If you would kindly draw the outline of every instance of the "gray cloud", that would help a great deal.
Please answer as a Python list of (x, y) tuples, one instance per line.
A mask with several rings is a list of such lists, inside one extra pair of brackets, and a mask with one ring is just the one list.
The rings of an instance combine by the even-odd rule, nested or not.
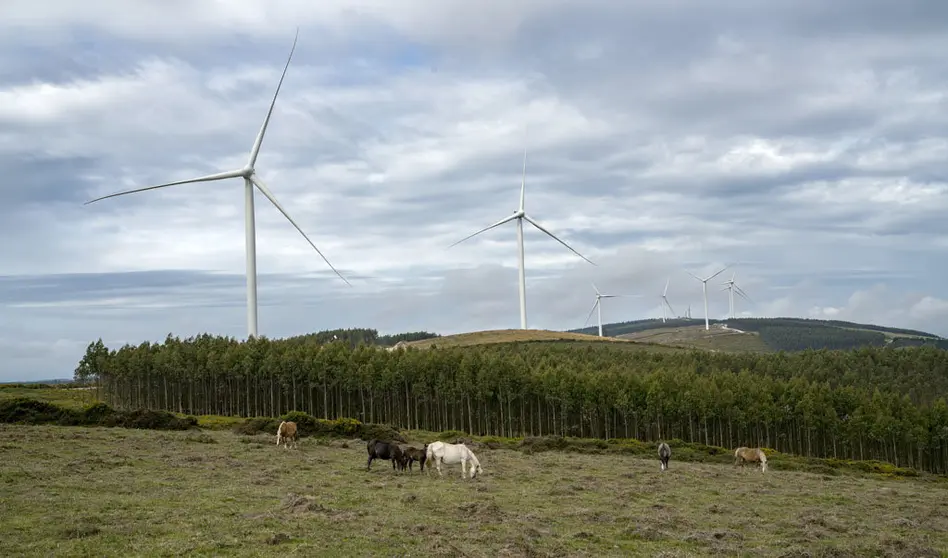
[[(527, 148), (527, 212), (600, 266), (592, 267), (528, 225), (525, 231), (530, 327), (579, 328), (594, 301), (593, 280), (601, 290), (643, 296), (607, 300), (602, 312), (608, 322), (660, 315), (660, 294), (667, 278), (674, 309), (701, 315), (701, 285), (684, 271), (706, 274), (735, 261), (736, 280), (755, 300), (737, 304), (750, 315), (830, 316), (948, 333), (948, 296), (943, 283), (946, 141), (940, 136), (948, 121), (946, 8), (930, 2), (775, 2), (763, 8), (747, 0), (637, 5), (606, 0), (500, 3), (367, 2), (355, 11), (348, 4), (288, 2), (261, 11), (259, 3), (239, 0), (224, 15), (193, 3), (176, 4), (174, 20), (163, 17), (168, 3), (144, 2), (132, 13), (109, 1), (34, 3), (13, 0), (0, 8), (0, 82), (0, 196), (0, 308), (0, 361), (6, 363), (0, 379), (70, 375), (86, 344), (100, 335), (111, 345), (207, 331), (240, 337), (245, 334), (243, 195), (240, 180), (178, 187), (82, 205), (87, 199), (116, 191), (243, 166), (263, 117), (297, 24), (301, 38), (258, 161), (258, 173), (325, 255), (354, 282), (345, 286), (263, 196), (255, 197), (261, 334), (281, 336), (334, 327), (376, 327), (386, 332), (425, 329), (445, 333), (518, 325), (515, 231), (511, 223), (448, 250), (447, 245), (510, 214), (517, 207), (523, 149)], [(726, 294), (709, 284), (711, 316), (727, 313)]]

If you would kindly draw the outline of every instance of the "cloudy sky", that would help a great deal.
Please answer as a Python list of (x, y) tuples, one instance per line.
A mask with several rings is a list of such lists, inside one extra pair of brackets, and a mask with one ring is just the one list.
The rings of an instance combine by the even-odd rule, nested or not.
[[(923, 329), (948, 336), (948, 285), (945, 281), (948, 84), (948, 4), (931, 0), (805, 0), (758, 2), (747, 0), (645, 2), (609, 0), (379, 0), (303, 2), (143, 0), (5, 1), (0, 4), (0, 236), (0, 380), (70, 377), (87, 344), (100, 336), (110, 346), (207, 332), (246, 336), (244, 197), (242, 179), (180, 186), (83, 204), (108, 193), (243, 167), (263, 119), (299, 25), (299, 40), (256, 165), (259, 177), (352, 286), (339, 279), (268, 200), (256, 193), (260, 335), (280, 337), (336, 327), (374, 327), (385, 333), (422, 329), (443, 333), (519, 326), (515, 225), (508, 223), (449, 249), (450, 244), (517, 209), (523, 151), (526, 146), (526, 210), (533, 218), (598, 265), (593, 267), (527, 224), (525, 231), (529, 327), (556, 329), (580, 328), (595, 298), (591, 280), (604, 292), (642, 295), (605, 301), (604, 322), (660, 316), (663, 285), (676, 312), (701, 316), (701, 285), (685, 272), (707, 276), (729, 262), (754, 304), (738, 299), (738, 312), (755, 316), (832, 317)], [(709, 282), (711, 316), (726, 317), (728, 271)]]

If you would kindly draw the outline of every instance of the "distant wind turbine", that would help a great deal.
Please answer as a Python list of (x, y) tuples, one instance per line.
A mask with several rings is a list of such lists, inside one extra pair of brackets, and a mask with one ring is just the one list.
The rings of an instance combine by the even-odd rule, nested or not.
[(123, 195), (190, 183), (207, 182), (235, 178), (243, 178), (245, 185), (245, 233), (247, 300), (247, 319), (248, 337), (257, 337), (257, 299), (256, 276), (255, 222), (254, 213), (254, 185), (279, 210), (300, 233), (336, 274), (351, 286), (348, 280), (340, 274), (280, 204), (269, 189), (256, 174), (255, 165), (267, 127), (271, 118), (275, 103), (297, 44), (299, 29), (297, 28), (296, 35), (288, 58), (265, 119), (254, 141), (246, 164), (242, 169), (220, 172), (200, 177), (115, 193), (88, 201), (86, 205), (105, 199)]
[(667, 299), (667, 292), (670, 280), (670, 278), (666, 280), (666, 285), (663, 292), (662, 297), (662, 309), (663, 315), (662, 320), (664, 324), (666, 321), (666, 308), (671, 311), (673, 317), (675, 313), (673, 309)]
[(636, 297), (641, 295), (625, 295), (603, 294), (597, 288), (594, 283), (592, 285), (596, 293), (596, 300), (584, 324), (584, 328), (588, 322), (594, 311), (598, 310), (598, 333), (600, 337), (603, 337), (601, 304), (601, 299), (605, 298), (624, 297)]
[(525, 199), (525, 178), (526, 148), (524, 150), (522, 177), (519, 208), (511, 215), (452, 244), (449, 248), (457, 245), (475, 236), (513, 220), (517, 221), (517, 232), (519, 275), (519, 287), (520, 307), (521, 329), (527, 329), (525, 274), (523, 232), (523, 220), (527, 221), (539, 230), (554, 239), (575, 254), (595, 266), (596, 264), (578, 252), (535, 221), (525, 213), (524, 205)]
[(722, 284), (726, 285), (722, 290), (727, 290), (729, 299), (729, 318), (735, 318), (734, 295), (735, 290), (741, 298), (742, 297), (749, 302), (752, 302), (749, 296), (736, 284), (735, 280), (736, 272), (731, 274), (733, 275), (731, 279)]
[(708, 277), (703, 279), (689, 272), (687, 273), (702, 283), (704, 302), (705, 318), (705, 322), (706, 330), (709, 330), (708, 306), (707, 293), (707, 281), (718, 275), (727, 269), (730, 265), (723, 268), (717, 272)]

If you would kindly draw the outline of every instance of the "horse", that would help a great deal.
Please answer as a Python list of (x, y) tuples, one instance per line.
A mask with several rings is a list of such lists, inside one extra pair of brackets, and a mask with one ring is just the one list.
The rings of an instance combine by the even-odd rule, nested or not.
[(482, 473), (483, 471), (479, 461), (470, 449), (465, 444), (452, 444), (439, 441), (435, 441), (426, 447), (426, 457), (428, 461), (434, 460), (439, 476), (443, 476), (441, 464), (454, 464), (461, 463), (462, 479), (467, 475), (467, 464), (471, 462), (470, 477), (472, 480), (478, 473)]
[(740, 447), (735, 450), (735, 459), (734, 466), (741, 465), (742, 470), (746, 462), (760, 463), (761, 471), (763, 474), (767, 469), (767, 458), (765, 453), (759, 448), (754, 448)]
[(412, 466), (415, 461), (419, 462), (421, 471), (423, 472), (425, 464), (427, 460), (427, 444), (425, 444), (423, 448), (420, 449), (415, 447), (411, 447), (403, 448), (403, 453), (406, 458), (409, 470), (412, 471)]
[(276, 445), (279, 446), (282, 440), (285, 450), (287, 447), (287, 440), (292, 440), (296, 448), (298, 441), (298, 432), (296, 423), (292, 421), (282, 421), (279, 426), (276, 436)]
[(658, 449), (658, 453), (660, 458), (661, 465), (661, 470), (663, 471), (668, 469), (668, 463), (670, 459), (671, 455), (671, 450), (668, 444), (664, 442), (660, 442)]
[(399, 469), (403, 470), (405, 466), (405, 456), (400, 447), (394, 443), (381, 441), (376, 439), (372, 439), (367, 444), (368, 459), (367, 464), (367, 471), (370, 469), (371, 463), (374, 459), (380, 459), (391, 460), (394, 472), (397, 464)]

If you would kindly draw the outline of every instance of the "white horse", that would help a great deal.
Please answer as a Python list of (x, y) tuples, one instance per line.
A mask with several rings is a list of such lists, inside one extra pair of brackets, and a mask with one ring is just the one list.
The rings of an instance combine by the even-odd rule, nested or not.
[(462, 471), (462, 478), (465, 478), (467, 474), (467, 464), (471, 463), (470, 478), (473, 479), (477, 474), (482, 472), (482, 468), (477, 458), (470, 449), (463, 444), (452, 444), (439, 441), (435, 441), (427, 446), (426, 455), (426, 459), (430, 472), (430, 464), (433, 462), (440, 476), (443, 476), (441, 464), (448, 464), (450, 465), (460, 463)]

